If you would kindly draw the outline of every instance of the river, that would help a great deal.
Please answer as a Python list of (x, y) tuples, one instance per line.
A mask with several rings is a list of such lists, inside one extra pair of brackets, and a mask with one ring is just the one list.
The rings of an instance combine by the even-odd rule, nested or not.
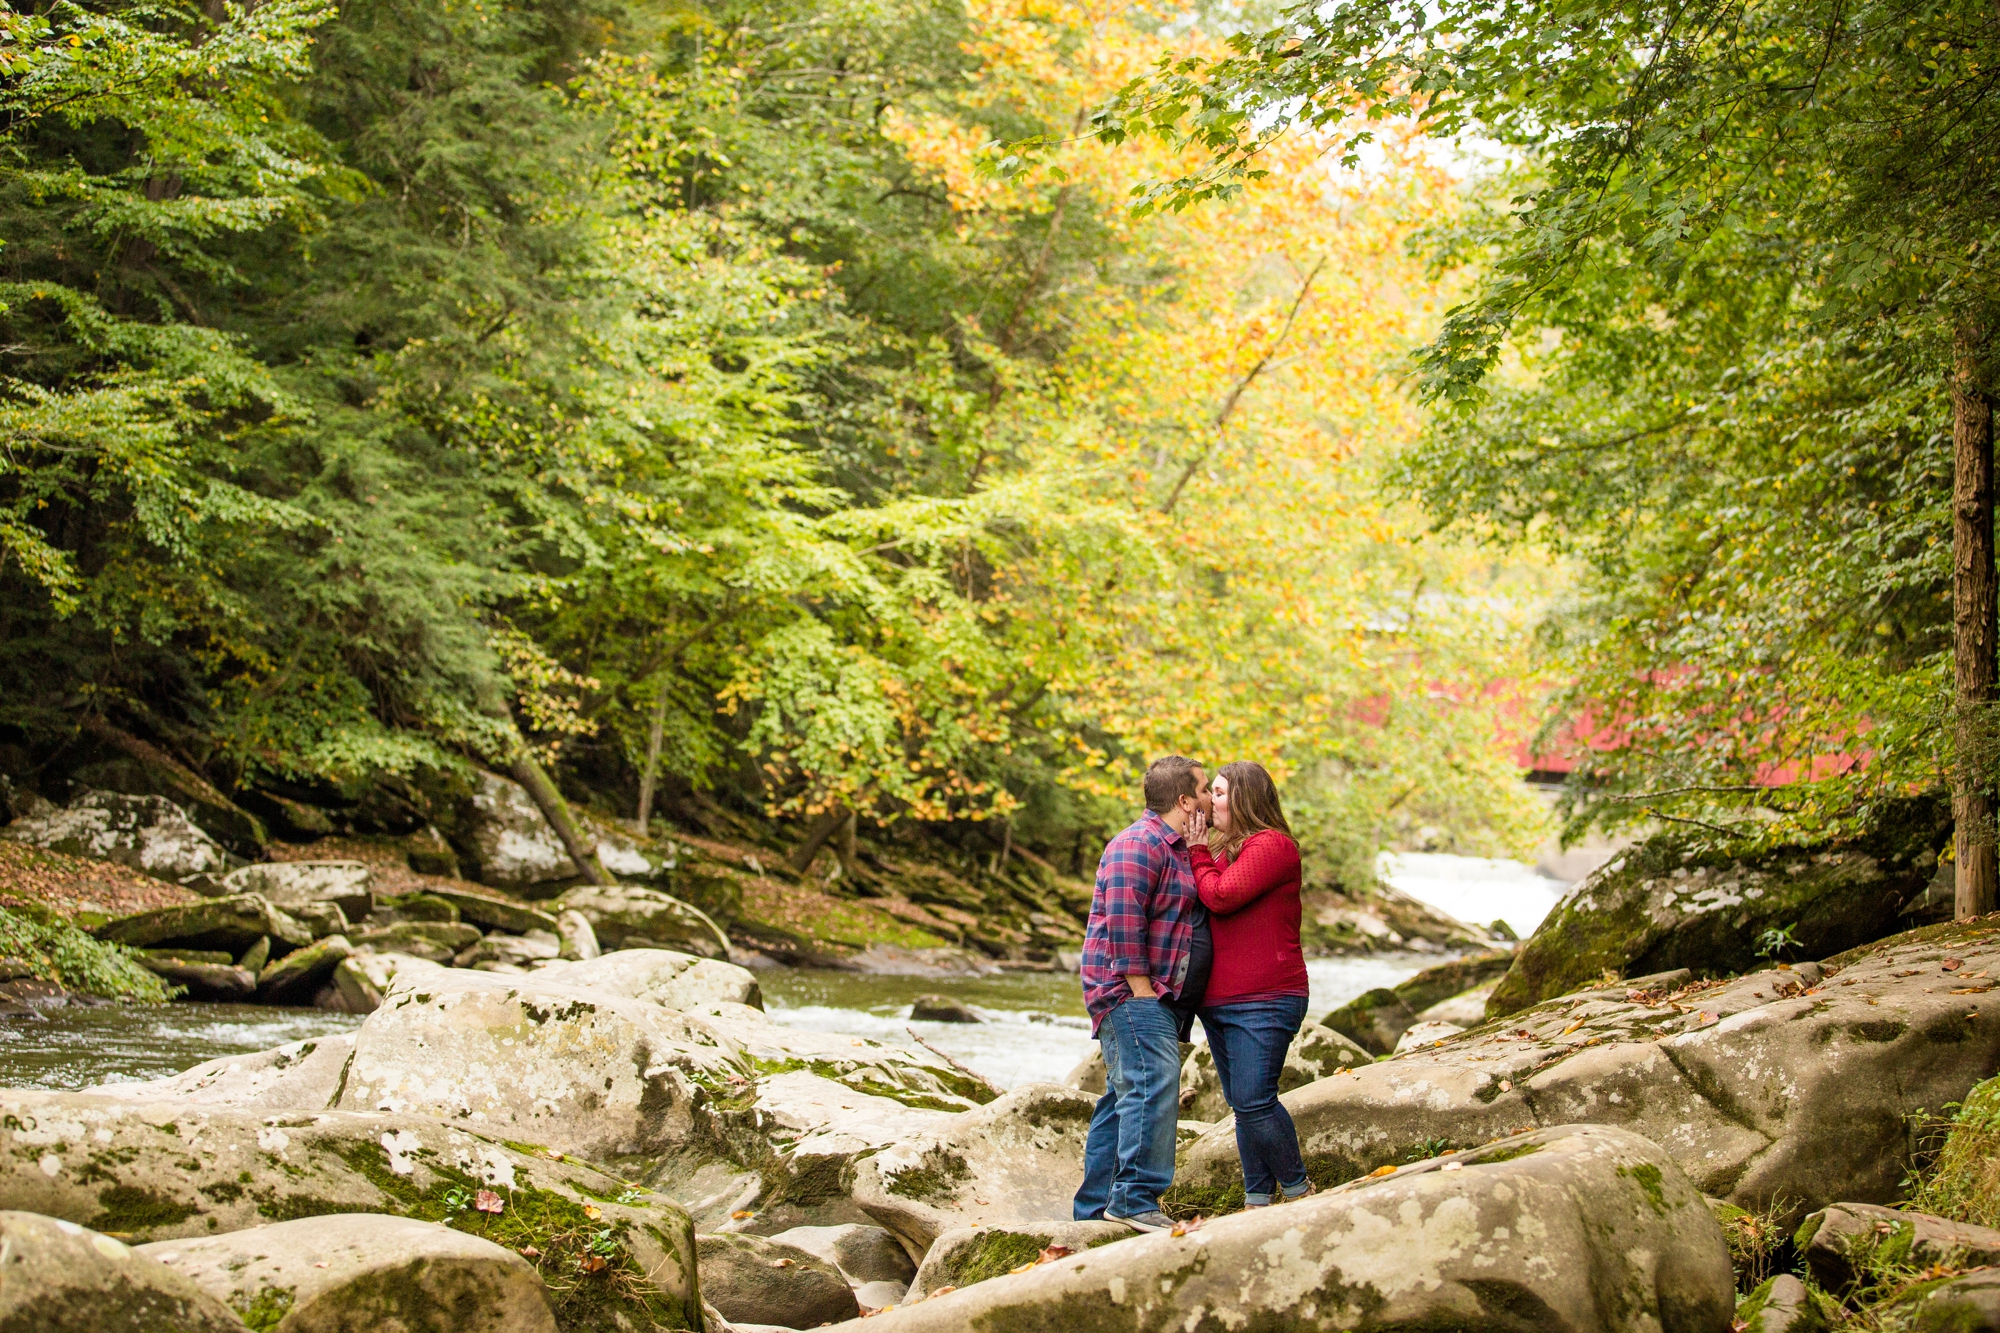
[[(907, 1043), (910, 1031), (1003, 1087), (1061, 1078), (1093, 1048), (1075, 974), (1039, 972), (944, 978), (883, 976), (810, 969), (773, 969), (759, 974), (772, 1020), (801, 1028)], [(204, 1061), (355, 1028), (360, 1017), (315, 1010), (212, 1004), (174, 1004), (155, 1008), (109, 1006), (52, 1010), (44, 1019), (0, 1019), (0, 1086), (65, 1089), (162, 1077)], [(1525, 937), (1564, 887), (1517, 862), (1421, 854), (1385, 860), (1385, 870), (1395, 886), (1464, 919), (1486, 921), (1502, 916)], [(1309, 960), (1311, 1020), (1375, 987), (1393, 985), (1438, 960), (1437, 955), (1385, 954)], [(926, 992), (948, 993), (974, 1008), (979, 1024), (910, 1022), (911, 1002)]]

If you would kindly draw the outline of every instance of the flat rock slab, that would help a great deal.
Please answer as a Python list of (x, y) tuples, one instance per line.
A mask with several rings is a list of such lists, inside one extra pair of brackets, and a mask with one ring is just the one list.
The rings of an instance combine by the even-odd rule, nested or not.
[(244, 1325), (226, 1305), (192, 1281), (118, 1241), (69, 1221), (21, 1211), (0, 1211), (0, 1333), (243, 1333)]
[(214, 1002), (239, 1002), (248, 1000), (256, 992), (257, 980), (252, 972), (229, 963), (193, 962), (174, 957), (147, 956), (141, 959), (142, 965), (165, 980), (186, 990), (189, 998)]
[(426, 886), (426, 895), (444, 900), (458, 909), (460, 920), (485, 928), (520, 934), (533, 930), (557, 931), (557, 921), (553, 915), (522, 903), (495, 895), (437, 886)]
[(759, 984), (750, 970), (724, 961), (673, 950), (654, 948), (621, 948), (586, 960), (567, 961), (541, 969), (542, 974), (569, 984), (597, 989), (687, 1012), (711, 1004), (738, 1004), (760, 1009), (764, 1006)]
[(155, 1242), (137, 1251), (185, 1277), (245, 1317), (279, 1333), (312, 1333), (375, 1329), (448, 1330), (452, 1333), (557, 1333), (541, 1276), (525, 1258), (488, 1240), (436, 1224), (375, 1214), (338, 1214), (258, 1227), (218, 1236)]
[[(0, 1090), (0, 1204), (80, 1223), (138, 1242), (207, 1237), (286, 1220), (344, 1213), (381, 1213), (444, 1222), (518, 1250), (533, 1241), (552, 1286), (575, 1278), (584, 1245), (608, 1231), (617, 1290), (628, 1292), (631, 1314), (689, 1327), (698, 1308), (692, 1226), (677, 1205), (574, 1160), (560, 1160), (421, 1117), (330, 1112), (269, 1114), (157, 1101), (125, 1101), (74, 1093)], [(494, 1193), (505, 1208), (493, 1214), (476, 1207), (480, 1189)], [(531, 1227), (522, 1241), (510, 1239), (517, 1224)], [(558, 1299), (558, 1326), (569, 1328)]]
[(1066, 1215), (1082, 1178), (1083, 1144), (1096, 1099), (1081, 1091), (1049, 1084), (1029, 1084), (979, 1109), (952, 1117), (935, 1133), (896, 1144), (856, 1164), (853, 1198), (871, 1217), (923, 1254), (943, 1232), (968, 1225), (1009, 1226)]
[(1867, 1204), (1838, 1203), (1812, 1214), (1800, 1226), (1794, 1239), (1817, 1283), (1828, 1292), (1841, 1293), (1856, 1279), (1855, 1260), (1865, 1255), (1880, 1263), (1893, 1263), (1924, 1269), (1943, 1264), (1964, 1268), (2000, 1265), (2000, 1230), (1952, 1221), (1921, 1213)]
[(696, 1095), (703, 1087), (725, 1090), (750, 1071), (740, 1052), (703, 1024), (658, 1006), (534, 977), (444, 969), (397, 976), (381, 1005), (363, 1021), (338, 1105), (345, 1109), (424, 1114), (600, 1162), (665, 1153), (684, 1146), (694, 1136)]
[(177, 1103), (192, 1106), (223, 1106), (246, 1111), (316, 1111), (330, 1108), (354, 1048), (353, 1034), (339, 1034), (295, 1042), (262, 1052), (221, 1057), (166, 1078), (146, 1082), (110, 1084), (84, 1090), (87, 1094), (121, 1100)]
[(702, 1235), (697, 1237), (702, 1295), (731, 1323), (773, 1324), (794, 1329), (808, 1329), (855, 1318), (861, 1311), (847, 1280), (834, 1265), (802, 1249), (772, 1239), (746, 1235)]
[[(1756, 1212), (1784, 1200), (1788, 1225), (1835, 1201), (1893, 1203), (1908, 1167), (1907, 1116), (1960, 1101), (2000, 1060), (2000, 1005), (1989, 992), (2000, 982), (2000, 921), (1987, 919), (1914, 931), (1828, 962), (1760, 972), (1722, 983), (1683, 984), (1685, 977), (1646, 978), (1560, 997), (1421, 1049), (1283, 1094), (1316, 1181), (1339, 1181), (1446, 1146), (1469, 1147), (1525, 1128), (1586, 1121), (1627, 1126), (1659, 1143), (1702, 1191)], [(1179, 1183), (1192, 1190), (1225, 1189), (1241, 1183), (1232, 1120), (1224, 1119), (1185, 1152)]]
[(1571, 1125), (1505, 1140), (1448, 1161), (1433, 1161), (1335, 1189), (1301, 1202), (1222, 1217), (1183, 1235), (1151, 1233), (883, 1312), (865, 1324), (866, 1333), (954, 1333), (967, 1329), (1067, 1329), (1154, 1333), (1199, 1328), (1293, 1329), (1515, 1328), (1547, 1333), (1725, 1333), (1734, 1311), (1733, 1277), (1722, 1233), (1698, 1193), (1658, 1147), (1626, 1130)]
[(283, 910), (320, 904), (336, 904), (349, 920), (359, 920), (373, 909), (372, 872), (364, 862), (350, 860), (257, 863), (240, 868), (224, 878), (224, 886), (231, 893), (258, 893)]
[(727, 958), (728, 939), (714, 921), (694, 906), (656, 889), (624, 884), (580, 886), (563, 894), (556, 902), (557, 911), (576, 911), (588, 921), (603, 949), (642, 948), (664, 948), (720, 959)]
[(189, 949), (220, 950), (239, 956), (263, 937), (297, 948), (313, 943), (312, 931), (258, 894), (237, 894), (135, 914), (105, 923), (92, 932), (99, 939), (136, 948), (170, 944)]
[(1027, 1264), (1034, 1263), (1053, 1248), (1079, 1253), (1142, 1234), (1125, 1224), (1103, 1221), (1053, 1221), (1024, 1223), (1006, 1227), (965, 1227), (943, 1233), (932, 1245), (910, 1286), (905, 1299), (915, 1303), (944, 1288), (963, 1288), (1006, 1275)]

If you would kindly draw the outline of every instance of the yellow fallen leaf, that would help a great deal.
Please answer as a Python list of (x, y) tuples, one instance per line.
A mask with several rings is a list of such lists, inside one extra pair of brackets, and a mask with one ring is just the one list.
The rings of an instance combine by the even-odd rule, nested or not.
[(585, 1204), (583, 1208), (584, 1213), (587, 1219), (594, 1221), (600, 1219), (602, 1215), (600, 1208), (593, 1204)]
[(1399, 1168), (1393, 1164), (1387, 1164), (1377, 1168), (1369, 1173), (1369, 1178), (1379, 1177), (1394, 1173)]

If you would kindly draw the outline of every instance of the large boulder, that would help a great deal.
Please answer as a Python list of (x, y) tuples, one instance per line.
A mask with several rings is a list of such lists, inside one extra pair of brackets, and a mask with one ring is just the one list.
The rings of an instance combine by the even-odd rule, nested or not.
[(153, 1242), (137, 1252), (182, 1275), (262, 1328), (280, 1327), (289, 1333), (311, 1330), (448, 1328), (453, 1333), (557, 1333), (541, 1277), (526, 1258), (493, 1242), (433, 1223), (371, 1214), (337, 1214), (268, 1225), (210, 1237)]
[(356, 1042), (352, 1034), (338, 1034), (293, 1042), (267, 1051), (217, 1058), (166, 1078), (144, 1082), (108, 1084), (84, 1090), (91, 1095), (131, 1101), (152, 1101), (183, 1105), (226, 1106), (241, 1110), (313, 1111), (331, 1108)]
[(541, 975), (568, 984), (600, 990), (678, 1010), (691, 1011), (721, 1003), (763, 1008), (760, 984), (748, 969), (722, 961), (667, 949), (625, 948), (587, 960), (554, 964), (540, 969)]
[(848, 1282), (834, 1265), (809, 1252), (775, 1240), (747, 1235), (702, 1235), (697, 1237), (701, 1286), (704, 1297), (729, 1321), (807, 1329), (855, 1318), (861, 1312)]
[(397, 976), (382, 1003), (361, 1025), (338, 1105), (344, 1109), (423, 1113), (600, 1162), (658, 1154), (683, 1146), (695, 1132), (695, 1105), (700, 1088), (724, 1088), (751, 1071), (738, 1050), (699, 1021), (658, 1006), (538, 977), (512, 977), (474, 971), (437, 970)]
[(428, 898), (451, 904), (458, 912), (458, 920), (486, 929), (521, 934), (536, 930), (556, 932), (557, 922), (554, 916), (526, 904), (492, 894), (480, 893), (448, 886), (429, 885), (424, 892)]
[(1511, 1137), (1448, 1160), (1432, 1160), (1288, 1205), (1216, 1219), (1181, 1234), (1155, 1233), (1062, 1258), (877, 1315), (871, 1333), (1018, 1328), (1113, 1328), (1129, 1333), (1206, 1328), (1419, 1329), (1532, 1329), (1540, 1333), (1727, 1333), (1734, 1308), (1733, 1278), (1723, 1235), (1697, 1191), (1658, 1147), (1637, 1135), (1610, 1127), (1578, 1125)]
[[(554, 1282), (573, 1283), (587, 1258), (604, 1257), (609, 1282), (598, 1300), (631, 1328), (694, 1326), (698, 1307), (692, 1228), (685, 1213), (671, 1202), (572, 1159), (559, 1159), (422, 1116), (295, 1111), (280, 1114), (208, 1104), (20, 1090), (0, 1091), (0, 1207), (34, 1211), (139, 1241), (177, 1240), (233, 1232), (273, 1222), (348, 1213), (390, 1214), (448, 1225), (513, 1249), (538, 1248), (537, 1266)], [(497, 1214), (477, 1207), (483, 1189), (504, 1205)], [(594, 1333), (602, 1322), (583, 1321), (575, 1333)]]
[(979, 1226), (960, 1228), (942, 1234), (932, 1245), (910, 1285), (906, 1299), (918, 1302), (945, 1288), (962, 1288), (1015, 1272), (1024, 1266), (1089, 1250), (1141, 1234), (1122, 1223), (1103, 1221), (1047, 1221), (1020, 1223), (1005, 1227)]
[(185, 1277), (115, 1239), (69, 1221), (20, 1211), (0, 1211), (0, 1333), (243, 1333), (244, 1325), (226, 1305)]
[(266, 937), (278, 945), (296, 948), (312, 944), (314, 937), (309, 929), (258, 894), (237, 894), (146, 911), (104, 923), (91, 932), (101, 940), (136, 948), (167, 946), (198, 950), (216, 950), (240, 956)]
[(191, 999), (215, 1002), (246, 1001), (254, 994), (257, 986), (257, 974), (233, 964), (224, 952), (209, 957), (190, 959), (173, 950), (141, 956), (141, 964), (171, 984), (182, 987)]
[(1811, 1290), (1794, 1274), (1782, 1273), (1765, 1280), (1738, 1304), (1734, 1327), (1737, 1333), (1830, 1333), (1832, 1323), (1822, 1297)]
[(353, 954), (341, 961), (332, 974), (332, 982), (346, 1012), (368, 1015), (378, 1008), (396, 976), (405, 972), (415, 973), (427, 969), (443, 971), (437, 962), (394, 951), (376, 952), (371, 950)]
[(364, 862), (348, 860), (255, 863), (232, 872), (222, 882), (229, 893), (256, 893), (281, 909), (307, 908), (325, 904), (337, 905), (349, 921), (359, 921), (373, 909), (372, 873)]
[(579, 886), (563, 894), (556, 904), (558, 911), (576, 911), (589, 922), (601, 947), (612, 950), (635, 948), (664, 948), (712, 958), (727, 958), (728, 938), (715, 922), (697, 908), (657, 889), (625, 884)]
[(81, 793), (65, 807), (46, 807), (36, 814), (16, 819), (0, 831), (1, 837), (68, 854), (117, 863), (159, 879), (201, 887), (215, 883), (229, 870), (230, 860), (223, 848), (178, 806), (161, 795), (132, 795), (92, 790)]
[(1919, 802), (1900, 810), (1899, 821), (1863, 843), (1831, 848), (1784, 848), (1747, 860), (1685, 855), (1682, 841), (1667, 835), (1621, 853), (1571, 889), (1515, 953), (1513, 964), (1489, 997), (1487, 1016), (1496, 1018), (1589, 983), (1604, 974), (1635, 975), (1685, 967), (1704, 977), (1746, 971), (1762, 965), (1770, 946), (1758, 943), (1768, 930), (1785, 930), (1790, 941), (1780, 956), (1819, 959), (1895, 933), (1902, 909), (1928, 887), (1950, 827), (1948, 814)]
[(892, 1145), (856, 1164), (853, 1198), (876, 1221), (902, 1238), (916, 1253), (924, 1253), (943, 1232), (969, 1225), (1009, 1226), (1066, 1215), (1082, 1178), (1083, 1146), (1096, 1098), (1075, 1089), (1030, 1083), (979, 1109), (954, 1116), (933, 1132)]
[[(1685, 973), (1624, 982), (1562, 997), (1415, 1051), (1283, 1094), (1316, 1182), (1340, 1181), (1447, 1146), (1467, 1147), (1527, 1126), (1589, 1121), (1627, 1126), (1659, 1143), (1704, 1192), (1758, 1212), (1780, 1205), (1789, 1223), (1836, 1201), (1893, 1203), (1909, 1166), (1908, 1117), (1962, 1100), (1983, 1075), (2000, 1064), (2000, 1006), (1984, 999), (2000, 966), (1994, 919), (1926, 928), (1820, 964), (1771, 969), (1726, 982), (1685, 984)], [(1232, 1123), (1225, 1120), (1187, 1149), (1179, 1181), (1191, 1200), (1220, 1206), (1240, 1181)]]
[(477, 788), (461, 812), (454, 841), (473, 879), (498, 887), (531, 891), (541, 886), (574, 881), (581, 873), (537, 805), (518, 782), (482, 770), (476, 774)]
[(1900, 1333), (2000, 1333), (2000, 1270), (1986, 1269), (1957, 1275), (1940, 1276), (1915, 1283), (1892, 1298), (1869, 1309), (1877, 1328), (1897, 1329)]

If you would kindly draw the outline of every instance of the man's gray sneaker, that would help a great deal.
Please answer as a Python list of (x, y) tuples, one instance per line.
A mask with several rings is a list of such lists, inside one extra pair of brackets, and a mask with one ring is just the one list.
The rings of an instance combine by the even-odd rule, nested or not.
[(1175, 1224), (1173, 1220), (1162, 1212), (1157, 1210), (1140, 1213), (1132, 1216), (1120, 1216), (1112, 1213), (1107, 1210), (1104, 1215), (1105, 1220), (1124, 1224), (1144, 1232), (1159, 1232), (1171, 1230)]

